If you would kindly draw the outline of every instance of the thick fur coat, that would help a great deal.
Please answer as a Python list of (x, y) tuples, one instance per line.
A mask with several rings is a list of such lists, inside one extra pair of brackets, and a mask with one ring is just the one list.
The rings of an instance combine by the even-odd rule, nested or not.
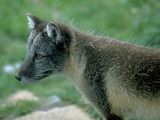
[(61, 23), (53, 22), (46, 22), (32, 15), (28, 14), (27, 17), (29, 22), (29, 26), (31, 30), (27, 45), (27, 49), (26, 58), (19, 71), (16, 75), (17, 79), (24, 82), (33, 82), (44, 78), (52, 74), (60, 73), (70, 77), (76, 87), (81, 93), (91, 104), (97, 111), (105, 120), (122, 120), (125, 115), (128, 114), (134, 115), (136, 119), (144, 118), (148, 120), (160, 120), (160, 54), (160, 50), (152, 48), (140, 46), (128, 43), (123, 42), (112, 38), (87, 34), (79, 31), (73, 28)]

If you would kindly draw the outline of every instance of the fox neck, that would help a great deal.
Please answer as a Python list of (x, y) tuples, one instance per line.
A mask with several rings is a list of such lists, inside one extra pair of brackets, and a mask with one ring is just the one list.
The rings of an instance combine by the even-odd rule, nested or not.
[(74, 38), (71, 43), (69, 51), (70, 51), (68, 59), (66, 62), (63, 73), (65, 74), (65, 76), (69, 77), (72, 81), (78, 90), (83, 94), (86, 91), (83, 91), (84, 85), (85, 82), (83, 81), (85, 80), (84, 77), (84, 72), (86, 68), (86, 60), (87, 56), (86, 55), (86, 51), (85, 47), (87, 43), (85, 36), (86, 38), (86, 36), (81, 34), (84, 34), (76, 31), (74, 31)]

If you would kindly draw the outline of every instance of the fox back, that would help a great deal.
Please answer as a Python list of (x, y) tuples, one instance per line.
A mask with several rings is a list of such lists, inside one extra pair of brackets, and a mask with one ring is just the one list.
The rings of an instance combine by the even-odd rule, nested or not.
[(19, 71), (15, 77), (19, 80), (27, 83), (36, 81), (47, 77), (53, 74), (63, 74), (70, 77), (76, 87), (80, 92), (89, 102), (105, 120), (122, 120), (126, 114), (131, 114), (137, 119), (144, 118), (148, 120), (159, 120), (160, 118), (160, 50), (152, 48), (140, 46), (120, 41), (112, 38), (87, 34), (79, 31), (62, 23), (54, 22), (47, 22), (29, 14), (27, 16), (30, 30), (31, 30), (28, 40), (26, 49), (26, 58), (24, 62), (21, 66)]

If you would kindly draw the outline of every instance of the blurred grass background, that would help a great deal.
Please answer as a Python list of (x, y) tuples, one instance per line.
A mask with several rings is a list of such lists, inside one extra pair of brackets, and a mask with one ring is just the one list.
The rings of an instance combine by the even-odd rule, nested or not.
[[(94, 31), (94, 34), (103, 35), (120, 39), (121, 40), (132, 42), (136, 44), (140, 44), (146, 46), (156, 47), (159, 48), (160, 46), (160, 1), (158, 0), (104, 0), (79, 0), (31, 0), (1, 0), (0, 3), (0, 119), (6, 118), (7, 114), (5, 113), (20, 115), (31, 111), (26, 104), (32, 107), (35, 105), (24, 102), (23, 109), (27, 111), (22, 111), (17, 108), (16, 110), (17, 106), (22, 106), (22, 102), (18, 105), (9, 105), (6, 107), (2, 107), (7, 97), (19, 89), (27, 89), (34, 92), (36, 95), (46, 97), (56, 94), (62, 98), (62, 100), (72, 103), (81, 104), (80, 100), (80, 96), (73, 86), (71, 82), (65, 78), (60, 76), (53, 76), (39, 82), (31, 84), (23, 84), (17, 81), (14, 77), (15, 72), (11, 73), (7, 73), (2, 69), (5, 65), (23, 61), (25, 56), (25, 46), (27, 38), (29, 34), (29, 30), (27, 24), (26, 13), (30, 13), (48, 21), (60, 20), (73, 25), (82, 30), (90, 31)], [(90, 113), (96, 118), (96, 114), (92, 114), (95, 110), (89, 109)], [(18, 113), (13, 112), (11, 111), (15, 111)]]

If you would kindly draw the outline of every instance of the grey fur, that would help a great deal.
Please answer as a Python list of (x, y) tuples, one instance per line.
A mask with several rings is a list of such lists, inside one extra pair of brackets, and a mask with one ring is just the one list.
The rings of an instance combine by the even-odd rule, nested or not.
[[(28, 41), (26, 59), (16, 76), (16, 78), (22, 81), (27, 82), (31, 82), (39, 80), (48, 76), (52, 74), (60, 73), (70, 77), (77, 88), (81, 93), (93, 106), (105, 120), (119, 120), (123, 119), (124, 115), (129, 114), (133, 114), (138, 120), (142, 117), (148, 120), (159, 120), (160, 116), (159, 114), (160, 110), (160, 53), (159, 49), (155, 49), (146, 47), (139, 46), (127, 43), (111, 38), (86, 34), (76, 30), (61, 23), (49, 23), (39, 19), (39, 18), (29, 15), (29, 17), (35, 22), (31, 28), (32, 28)], [(54, 27), (50, 27), (51, 24)], [(51, 30), (53, 30), (53, 35), (51, 31)]]

